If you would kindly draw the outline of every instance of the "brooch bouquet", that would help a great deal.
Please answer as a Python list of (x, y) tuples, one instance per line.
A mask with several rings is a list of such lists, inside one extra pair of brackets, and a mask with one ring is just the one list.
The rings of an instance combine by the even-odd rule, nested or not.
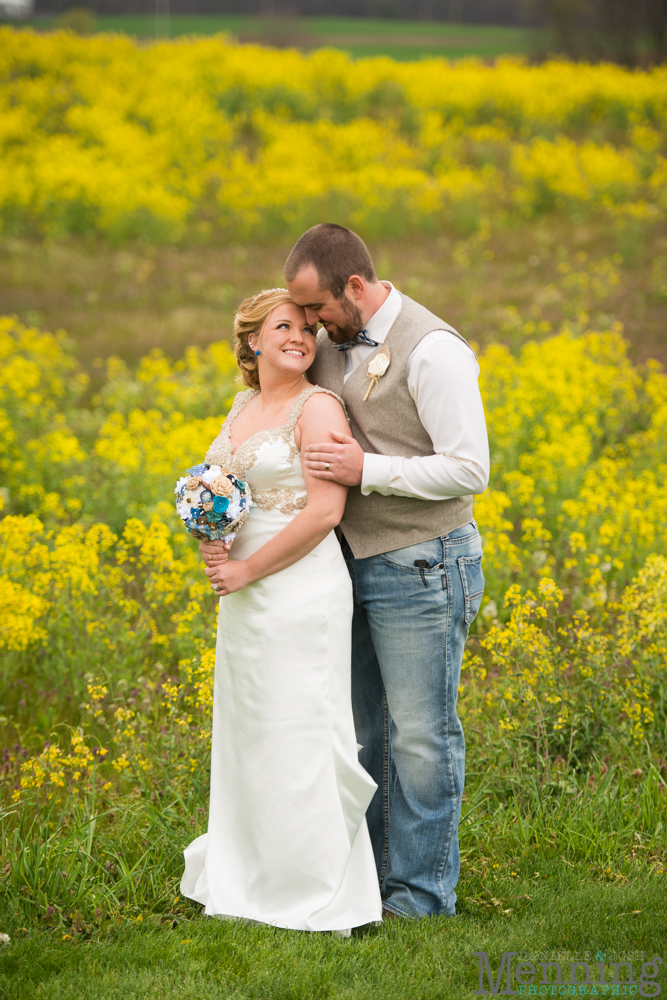
[(177, 511), (188, 532), (200, 540), (225, 539), (232, 542), (236, 532), (245, 522), (252, 500), (249, 485), (218, 465), (201, 464), (188, 469), (186, 475), (178, 480), (175, 487)]

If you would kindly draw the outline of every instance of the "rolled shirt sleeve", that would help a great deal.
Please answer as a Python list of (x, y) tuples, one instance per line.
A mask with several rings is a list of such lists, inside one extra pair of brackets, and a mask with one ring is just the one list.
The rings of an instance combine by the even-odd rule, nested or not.
[(479, 366), (473, 352), (454, 334), (444, 330), (432, 332), (422, 339), (409, 358), (407, 375), (409, 392), (415, 403), (420, 420), (432, 441), (435, 455), (408, 457), (365, 454), (361, 491), (365, 496), (372, 492), (431, 500), (440, 500), (484, 492), (488, 484), (490, 463), (487, 430), (479, 386)]

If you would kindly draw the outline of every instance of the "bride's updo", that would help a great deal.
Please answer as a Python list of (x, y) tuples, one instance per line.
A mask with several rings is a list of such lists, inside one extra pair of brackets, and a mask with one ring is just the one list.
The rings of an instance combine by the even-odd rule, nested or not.
[(292, 302), (289, 292), (281, 287), (262, 291), (252, 297), (245, 299), (238, 308), (234, 320), (234, 332), (236, 341), (234, 350), (241, 373), (242, 383), (251, 388), (260, 388), (256, 355), (249, 343), (249, 336), (254, 335), (259, 336), (266, 320), (273, 310), (279, 305)]

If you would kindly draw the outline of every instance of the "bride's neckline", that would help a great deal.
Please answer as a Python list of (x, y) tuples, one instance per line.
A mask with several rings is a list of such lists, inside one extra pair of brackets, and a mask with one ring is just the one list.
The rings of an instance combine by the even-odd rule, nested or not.
[(303, 395), (311, 390), (312, 386), (306, 386), (295, 398), (287, 414), (285, 421), (281, 424), (274, 427), (261, 429), (250, 435), (241, 442), (235, 446), (232, 441), (231, 432), (232, 425), (238, 416), (250, 401), (258, 395), (261, 391), (260, 389), (252, 390), (252, 394), (248, 398), (243, 400), (242, 404), (229, 423), (227, 433), (227, 437), (229, 442), (231, 458), (235, 457), (239, 450), (244, 447), (246, 443), (261, 435), (275, 433), (273, 432), (281, 431), (290, 423), (290, 419), (297, 404)]

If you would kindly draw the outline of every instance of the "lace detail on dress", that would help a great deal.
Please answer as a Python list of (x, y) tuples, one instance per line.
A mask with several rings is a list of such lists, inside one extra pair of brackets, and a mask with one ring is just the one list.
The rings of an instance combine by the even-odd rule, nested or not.
[(276, 507), (285, 515), (289, 515), (294, 514), (306, 507), (307, 503), (307, 496), (299, 496), (290, 488), (286, 489), (272, 489), (261, 491), (257, 491), (252, 494), (252, 498), (254, 503), (261, 508), (266, 510)]
[(304, 404), (310, 396), (316, 393), (323, 393), (331, 395), (338, 400), (347, 416), (345, 404), (342, 398), (332, 391), (319, 386), (309, 386), (296, 398), (286, 422), (285, 428), (292, 432), (302, 412)]
[(235, 397), (231, 408), (224, 421), (220, 432), (209, 447), (205, 459), (206, 464), (216, 464), (240, 477), (246, 470), (239, 467), (238, 462), (234, 461), (238, 458), (240, 448), (233, 456), (230, 435), (231, 425), (236, 417), (252, 398), (258, 393), (258, 389), (249, 389), (238, 393)]
[[(283, 439), (289, 448), (287, 462), (291, 465), (299, 452), (294, 437), (294, 429), (307, 399), (315, 393), (326, 393), (335, 397), (345, 409), (343, 401), (336, 393), (318, 386), (307, 386), (295, 400), (284, 424), (276, 428), (260, 431), (247, 438), (233, 454), (230, 433), (232, 423), (247, 404), (260, 390), (250, 389), (238, 393), (217, 437), (212, 443), (206, 455), (205, 461), (209, 464), (217, 464), (241, 478), (245, 478), (248, 472), (256, 462), (262, 443)], [(290, 490), (266, 490), (259, 493), (253, 492), (253, 500), (264, 510), (276, 505), (284, 513), (292, 513), (303, 508), (306, 504), (306, 498), (292, 499), (297, 496)], [(268, 498), (276, 496), (282, 501), (269, 503)], [(267, 498), (265, 502), (258, 501), (258, 495)], [(292, 498), (285, 497), (291, 492)]]

